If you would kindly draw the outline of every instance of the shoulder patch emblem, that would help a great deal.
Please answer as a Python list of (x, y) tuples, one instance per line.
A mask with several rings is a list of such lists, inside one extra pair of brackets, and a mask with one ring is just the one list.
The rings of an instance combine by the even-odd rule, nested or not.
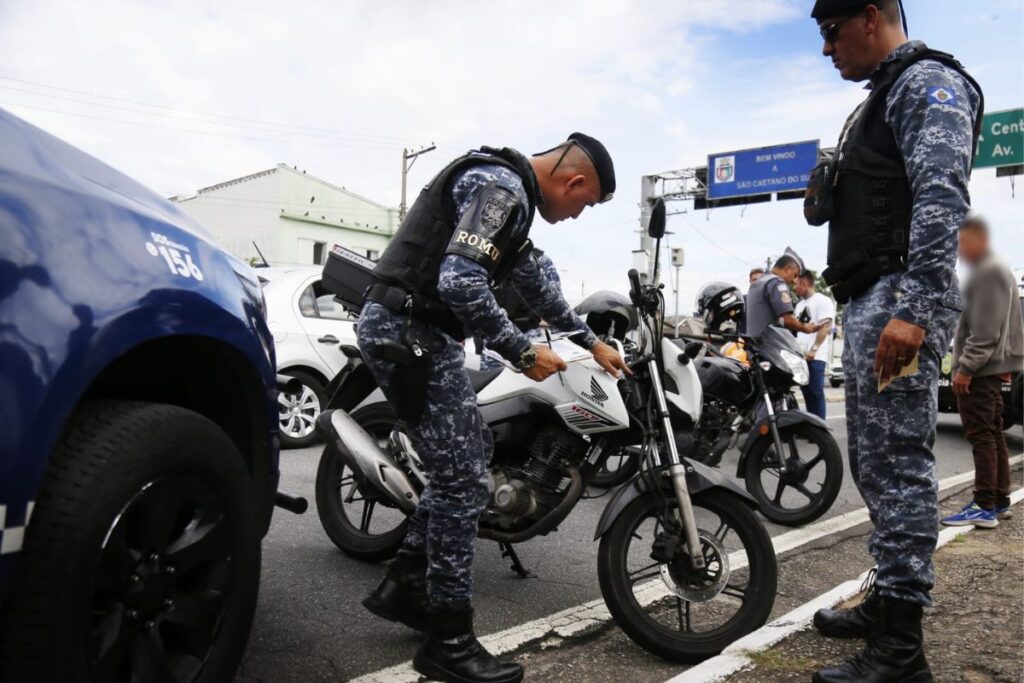
[(488, 196), (482, 209), (480, 217), (481, 222), (484, 226), (495, 229), (503, 227), (511, 211), (512, 207), (510, 203), (502, 201), (500, 197), (492, 195)]
[(927, 99), (930, 104), (940, 104), (955, 105), (957, 102), (956, 92), (951, 89), (940, 86), (932, 86), (927, 89)]
[(787, 292), (783, 292), (780, 297), (782, 302), (786, 304), (790, 304), (792, 300), (790, 294)]

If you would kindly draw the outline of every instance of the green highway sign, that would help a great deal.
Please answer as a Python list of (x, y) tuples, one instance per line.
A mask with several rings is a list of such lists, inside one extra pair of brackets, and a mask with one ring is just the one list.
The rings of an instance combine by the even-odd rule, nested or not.
[(1024, 109), (1015, 109), (984, 114), (982, 130), (979, 139), (974, 164), (975, 168), (1010, 166), (1024, 164)]

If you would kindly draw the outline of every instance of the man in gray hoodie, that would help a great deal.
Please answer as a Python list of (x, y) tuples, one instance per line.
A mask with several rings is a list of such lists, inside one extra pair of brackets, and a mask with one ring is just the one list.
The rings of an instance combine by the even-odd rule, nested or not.
[(998, 525), (998, 518), (1009, 518), (1009, 460), (1002, 419), (1004, 408), (1001, 387), (1024, 362), (1024, 324), (1018, 290), (1011, 270), (990, 252), (988, 227), (982, 219), (972, 216), (959, 229), (959, 257), (972, 269), (964, 290), (965, 307), (956, 329), (953, 357), (953, 387), (966, 436), (972, 445), (975, 468), (974, 499), (958, 513), (941, 520), (944, 525), (954, 526), (971, 524), (989, 529)]

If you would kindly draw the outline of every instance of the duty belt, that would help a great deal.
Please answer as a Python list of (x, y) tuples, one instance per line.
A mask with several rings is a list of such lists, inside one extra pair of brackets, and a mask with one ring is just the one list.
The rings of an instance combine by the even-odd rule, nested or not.
[(901, 255), (870, 255), (862, 248), (851, 252), (838, 263), (825, 269), (822, 274), (837, 302), (843, 304), (867, 290), (877, 282), (882, 276), (906, 270), (906, 261)]
[(455, 315), (444, 304), (397, 286), (379, 282), (368, 288), (366, 299), (378, 303), (394, 313), (408, 313), (411, 317), (436, 327), (458, 341), (465, 337), (464, 327)]

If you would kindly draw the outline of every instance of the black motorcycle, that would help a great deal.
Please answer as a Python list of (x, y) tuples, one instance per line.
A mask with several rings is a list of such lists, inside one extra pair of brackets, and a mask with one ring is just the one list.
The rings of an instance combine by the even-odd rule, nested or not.
[[(701, 418), (692, 433), (694, 444), (686, 452), (691, 457), (712, 466), (720, 465), (723, 452), (738, 444), (741, 452), (735, 476), (744, 478), (746, 488), (758, 502), (763, 515), (773, 522), (790, 526), (799, 526), (816, 520), (828, 511), (838, 495), (843, 479), (843, 463), (840, 449), (827, 423), (815, 415), (798, 409), (792, 386), (807, 383), (808, 368), (794, 337), (782, 328), (769, 326), (759, 338), (733, 334), (717, 334), (706, 337), (687, 337), (679, 343), (696, 356), (697, 369), (704, 391), (704, 404)], [(742, 344), (749, 357), (749, 365), (723, 355), (710, 342), (731, 342)]]

